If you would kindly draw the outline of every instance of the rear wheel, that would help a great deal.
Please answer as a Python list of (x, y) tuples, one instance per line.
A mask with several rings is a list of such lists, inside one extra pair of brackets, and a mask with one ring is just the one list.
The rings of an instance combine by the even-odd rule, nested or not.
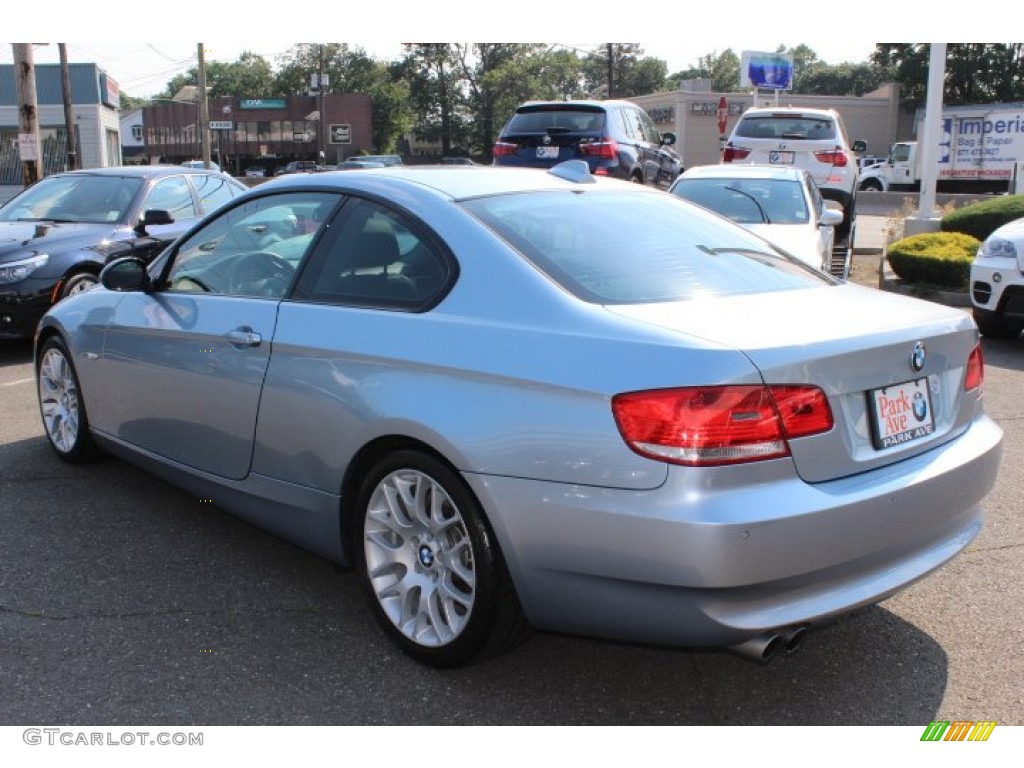
[(66, 346), (60, 338), (55, 336), (44, 342), (38, 357), (37, 382), (39, 403), (45, 433), (52, 448), (62, 460), (72, 463), (83, 463), (92, 459), (98, 452), (89, 431), (88, 420), (76, 373)]
[(973, 308), (973, 317), (982, 335), (995, 339), (1013, 339), (1019, 336), (1024, 328), (1024, 321), (1011, 321), (994, 312)]
[(528, 629), (498, 545), (476, 498), (455, 471), (431, 455), (407, 448), (386, 456), (368, 473), (358, 496), (357, 509), (361, 519), (361, 547), (359, 552), (366, 591), (376, 617), (387, 634), (404, 652), (421, 662), (435, 667), (454, 667), (480, 656), (501, 653), (523, 639)]
[(863, 182), (859, 188), (863, 191), (882, 191), (882, 185), (877, 179), (868, 179)]

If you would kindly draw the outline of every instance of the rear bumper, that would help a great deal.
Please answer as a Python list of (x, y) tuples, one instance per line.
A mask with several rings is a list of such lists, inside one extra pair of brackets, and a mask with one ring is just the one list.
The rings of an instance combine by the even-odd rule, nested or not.
[[(564, 485), (503, 477), (466, 475), (484, 505), (497, 532), (527, 616), (537, 628), (633, 641), (686, 646), (732, 645), (766, 630), (819, 621), (881, 600), (933, 571), (966, 547), (982, 528), (981, 500), (994, 484), (1000, 460), (1002, 430), (984, 415), (958, 438), (923, 455), (849, 478), (811, 485), (796, 477), (789, 459), (710, 471), (673, 468), (664, 487), (642, 492)], [(736, 470), (744, 470), (743, 485), (738, 485)]]

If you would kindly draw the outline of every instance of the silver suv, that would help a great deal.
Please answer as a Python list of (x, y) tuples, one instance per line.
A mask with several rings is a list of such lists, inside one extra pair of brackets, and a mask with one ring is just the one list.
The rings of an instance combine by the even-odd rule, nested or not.
[(841, 118), (835, 110), (789, 107), (750, 108), (742, 115), (726, 145), (722, 162), (772, 164), (800, 167), (810, 173), (824, 198), (837, 201), (844, 207), (844, 221), (836, 230), (837, 241), (845, 241), (852, 232), (855, 215), (855, 199), (859, 169), (855, 153), (864, 152), (868, 145), (863, 141), (849, 142)]

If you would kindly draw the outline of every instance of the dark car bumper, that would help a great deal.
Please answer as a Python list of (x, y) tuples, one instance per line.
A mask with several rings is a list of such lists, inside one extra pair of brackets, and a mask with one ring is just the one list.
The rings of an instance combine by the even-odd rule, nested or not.
[(30, 278), (17, 283), (0, 286), (0, 339), (10, 339), (31, 338), (40, 319), (51, 306), (51, 298), (58, 283), (57, 279), (47, 278)]

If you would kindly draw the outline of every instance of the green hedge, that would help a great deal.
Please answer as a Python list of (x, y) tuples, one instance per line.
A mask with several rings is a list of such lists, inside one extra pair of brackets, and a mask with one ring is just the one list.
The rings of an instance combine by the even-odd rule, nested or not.
[(943, 288), (964, 289), (968, 286), (971, 264), (980, 244), (979, 240), (967, 234), (951, 232), (939, 232), (914, 235), (895, 242), (888, 246), (887, 256), (890, 266), (899, 277), (910, 283), (925, 283)]
[(942, 218), (939, 228), (944, 232), (959, 232), (983, 240), (996, 229), (1006, 223), (1024, 217), (1024, 195), (1007, 195), (973, 203), (954, 211)]

